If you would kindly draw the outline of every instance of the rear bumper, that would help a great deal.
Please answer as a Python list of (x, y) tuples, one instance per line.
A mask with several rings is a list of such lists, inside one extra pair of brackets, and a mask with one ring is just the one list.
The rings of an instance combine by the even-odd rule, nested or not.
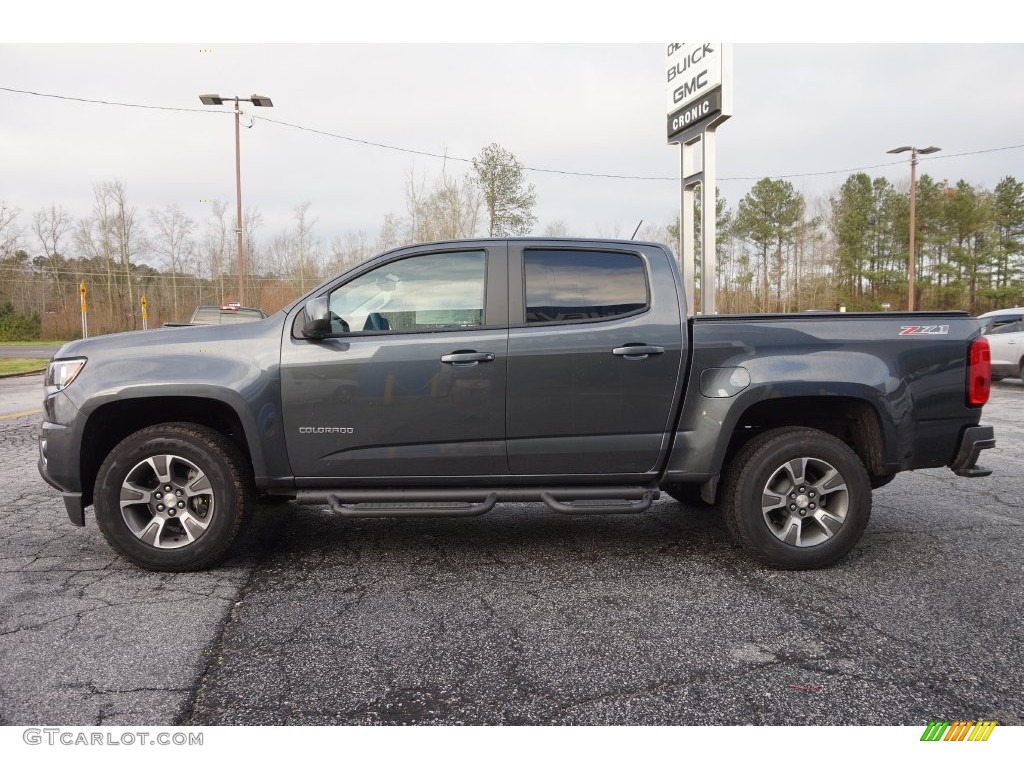
[(950, 467), (955, 474), (966, 477), (984, 477), (990, 475), (993, 471), (977, 465), (977, 461), (982, 450), (993, 448), (995, 444), (994, 430), (991, 425), (979, 425), (965, 428), (961, 434), (958, 448)]

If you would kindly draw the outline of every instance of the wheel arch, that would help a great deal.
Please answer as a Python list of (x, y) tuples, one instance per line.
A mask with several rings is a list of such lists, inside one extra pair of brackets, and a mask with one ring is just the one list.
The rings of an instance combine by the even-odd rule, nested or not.
[(702, 398), (686, 403), (663, 479), (670, 483), (697, 483), (714, 482), (748, 441), (768, 429), (791, 426), (816, 428), (838, 437), (854, 448), (873, 478), (886, 476), (898, 471), (893, 417), (886, 402), (875, 389), (868, 387), (848, 387), (841, 391), (823, 391), (802, 386), (768, 385), (747, 390), (733, 398)]
[(806, 427), (820, 430), (836, 437), (852, 447), (872, 477), (888, 475), (885, 451), (887, 443), (880, 414), (868, 400), (851, 396), (830, 395), (826, 396), (798, 396), (762, 399), (749, 405), (737, 418), (731, 430), (729, 443), (723, 456), (722, 466), (727, 465), (732, 457), (754, 436), (767, 430), (782, 427)]
[(186, 396), (153, 396), (112, 400), (101, 405), (89, 414), (82, 433), (82, 445), (90, 448), (80, 452), (80, 473), (84, 507), (93, 503), (93, 486), (101, 464), (113, 448), (126, 437), (142, 429), (162, 423), (185, 422), (209, 427), (230, 440), (258, 475), (262, 456), (258, 444), (251, 450), (248, 431), (236, 409), (225, 401), (208, 397)]

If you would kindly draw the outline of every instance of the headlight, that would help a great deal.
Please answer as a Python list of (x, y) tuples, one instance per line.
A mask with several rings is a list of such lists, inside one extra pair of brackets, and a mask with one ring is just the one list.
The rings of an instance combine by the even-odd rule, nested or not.
[(46, 387), (54, 392), (59, 392), (72, 383), (83, 368), (87, 361), (86, 358), (70, 358), (72, 359), (56, 360), (51, 362), (48, 366), (45, 383)]

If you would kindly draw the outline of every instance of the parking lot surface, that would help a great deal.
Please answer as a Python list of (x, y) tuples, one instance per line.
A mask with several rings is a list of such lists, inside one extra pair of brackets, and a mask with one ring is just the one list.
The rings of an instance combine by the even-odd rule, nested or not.
[(0, 724), (394, 724), (923, 724), (930, 719), (994, 719), (1005, 725), (1024, 722), (1024, 631), (1024, 552), (1023, 383), (1007, 379), (996, 384), (983, 421), (995, 424), (998, 446), (982, 456), (995, 475), (971, 481), (938, 469), (904, 474), (876, 493), (871, 524), (852, 555), (833, 568), (812, 572), (778, 572), (755, 565), (733, 546), (716, 511), (685, 508), (665, 496), (646, 515), (564, 519), (535, 504), (511, 504), (473, 520), (343, 520), (316, 506), (261, 507), (227, 564), (209, 573), (147, 574), (112, 554), (88, 513), (86, 529), (70, 526), (59, 497), (36, 474), (35, 415), (0, 418), (0, 680)]

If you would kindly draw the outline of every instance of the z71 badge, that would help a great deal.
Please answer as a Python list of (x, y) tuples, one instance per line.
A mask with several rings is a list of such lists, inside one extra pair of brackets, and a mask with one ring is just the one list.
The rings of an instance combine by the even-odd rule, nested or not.
[(909, 326), (902, 326), (899, 335), (904, 336), (933, 335), (949, 335), (949, 325), (926, 325), (922, 326), (914, 325)]

